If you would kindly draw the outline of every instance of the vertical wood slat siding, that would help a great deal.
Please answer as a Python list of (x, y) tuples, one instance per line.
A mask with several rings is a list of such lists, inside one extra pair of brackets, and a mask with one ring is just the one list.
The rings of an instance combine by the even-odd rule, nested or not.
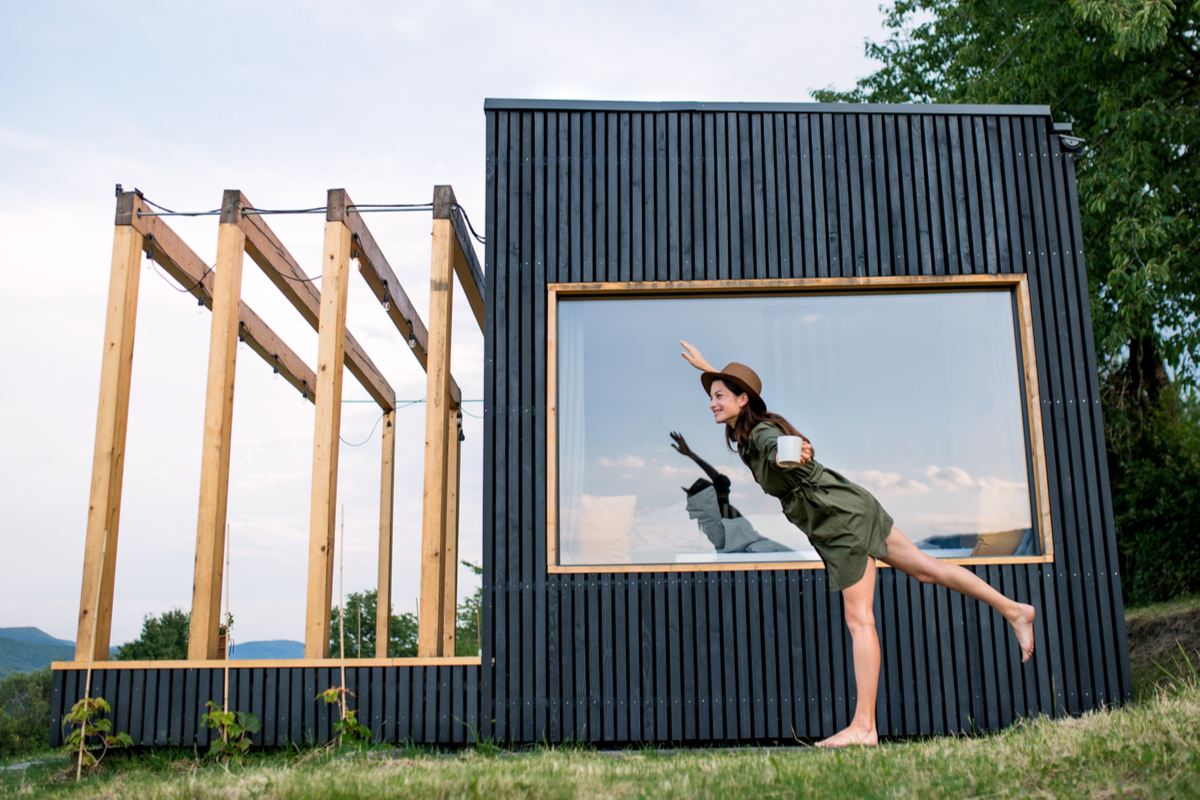
[(1023, 666), (1005, 622), (992, 610), (941, 588), (920, 586), (892, 569), (879, 572), (877, 620), (885, 650), (879, 705), (880, 732), (890, 736), (994, 730), (1030, 714), (1076, 713), (1131, 696), (1106, 467), (1073, 166), (1044, 117), (849, 112), (557, 110), (487, 110), (486, 272), (488, 287), (484, 511), (484, 664), (480, 681), (483, 734), (514, 741), (762, 740), (826, 736), (848, 720), (854, 704), (852, 657), (838, 597), (828, 592), (822, 571), (549, 575), (545, 567), (546, 282), (1009, 273), (1029, 275), (1047, 457), (1055, 563), (973, 568), (987, 582), (1038, 607), (1036, 656)]
[[(480, 730), (480, 667), (472, 665), (346, 668), (346, 686), (357, 695), (348, 699), (348, 708), (359, 710), (359, 718), (382, 741), (398, 744), (410, 741), (434, 744), (458, 744), (476, 741)], [(208, 746), (208, 731), (198, 723), (208, 701), (222, 703), (224, 679), (221, 669), (105, 669), (92, 672), (92, 697), (103, 697), (110, 705), (114, 732), (127, 732), (139, 746)], [(252, 739), (255, 746), (305, 745), (312, 738), (318, 743), (329, 742), (336, 717), (317, 697), (318, 691), (339, 683), (339, 668), (240, 668), (230, 667), (229, 686), (232, 710), (253, 712), (263, 723), (263, 729)], [(74, 704), (83, 697), (85, 670), (63, 670), (53, 672), (50, 715), (50, 746), (60, 746), (66, 737), (61, 723)]]

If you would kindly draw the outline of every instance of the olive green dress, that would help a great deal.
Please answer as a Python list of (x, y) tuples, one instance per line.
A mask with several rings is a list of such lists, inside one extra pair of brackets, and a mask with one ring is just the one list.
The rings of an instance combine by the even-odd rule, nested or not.
[(780, 500), (786, 518), (806, 534), (825, 564), (831, 591), (840, 591), (856, 583), (865, 572), (868, 557), (885, 558), (888, 554), (886, 539), (893, 527), (893, 519), (867, 490), (811, 459), (797, 468), (785, 469), (776, 464), (777, 438), (784, 433), (769, 421), (755, 426), (747, 443), (738, 447), (740, 456), (764, 491)]

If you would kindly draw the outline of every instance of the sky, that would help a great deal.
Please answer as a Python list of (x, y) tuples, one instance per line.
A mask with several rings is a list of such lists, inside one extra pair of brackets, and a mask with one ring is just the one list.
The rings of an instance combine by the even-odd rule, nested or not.
[[(0, 627), (36, 626), (59, 638), (75, 639), (117, 182), (175, 210), (212, 210), (225, 189), (240, 189), (260, 208), (323, 206), (327, 188), (342, 187), (359, 203), (424, 203), (436, 184), (451, 184), (479, 230), (484, 219), (484, 98), (808, 102), (810, 89), (850, 85), (873, 68), (863, 55), (863, 40), (884, 36), (878, 2), (803, 2), (691, 3), (379, 2), (56, 2), (0, 3), (0, 334), (5, 338), (9, 380), (0, 398), (0, 538), (6, 555), (0, 589)], [(142, 267), (115, 591), (112, 644), (136, 638), (144, 615), (190, 607), (210, 316), (162, 275)], [(238, 360), (229, 497), (231, 600), (240, 641), (303, 638), (314, 410), (250, 351)], [(345, 507), (345, 591), (373, 589), (376, 574), (380, 438), (372, 403), (346, 404), (342, 419), (343, 444), (337, 497)], [(393, 597), (396, 611), (414, 611), (418, 593), (424, 406), (398, 411)], [(351, 286), (347, 324), (402, 399), (423, 399), (425, 375), (362, 281)], [(367, 221), (414, 304), (428, 319), (429, 215), (378, 214)], [(317, 336), (247, 258), (242, 298), (312, 366)], [(481, 556), (482, 419), (465, 419), (460, 554), (476, 563)], [(451, 369), (468, 400), (483, 398), (483, 338), (459, 292)], [(271, 226), (310, 275), (318, 272), (324, 226), (319, 216), (270, 217)], [(216, 258), (216, 220), (172, 218), (169, 223), (208, 264)], [(348, 373), (344, 397), (368, 398)], [(474, 575), (460, 571), (460, 595), (475, 590)]]
[[(576, 299), (559, 302), (559, 424), (560, 487), (594, 497), (636, 497), (635, 515), (651, 514), (684, 501), (682, 488), (704, 475), (697, 465), (671, 448), (670, 432), (682, 433), (691, 449), (732, 478), (731, 502), (745, 515), (781, 514), (779, 502), (761, 491), (737, 455), (727, 450), (696, 370), (681, 357), (683, 337), (717, 367), (737, 360), (759, 373), (767, 406), (785, 417), (812, 441), (817, 461), (871, 490), (906, 534), (916, 542), (931, 536), (995, 532), (1029, 527), (1031, 515), (1012, 293), (1004, 289), (991, 291), (713, 298)], [(695, 528), (680, 507), (675, 515), (686, 528)], [(583, 370), (574, 369), (568, 360), (582, 360)], [(566, 429), (581, 424), (582, 438)], [(583, 467), (573, 483), (571, 465)]]

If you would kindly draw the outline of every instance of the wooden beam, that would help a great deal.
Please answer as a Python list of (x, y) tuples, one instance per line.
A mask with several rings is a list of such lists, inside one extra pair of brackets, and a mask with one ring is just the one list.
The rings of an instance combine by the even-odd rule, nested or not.
[(448, 444), (446, 506), (443, 542), (444, 568), (442, 611), (442, 655), (454, 656), (456, 649), (457, 595), (459, 527), (459, 505), (462, 417), (460, 410), (455, 415), (455, 421), (450, 427)]
[(376, 658), (387, 658), (390, 635), (393, 552), (393, 539), (395, 435), (395, 411), (384, 412), (382, 442), (380, 521), (377, 593), (376, 648)]
[(189, 633), (188, 659), (217, 659), (220, 618), (233, 403), (240, 322), (239, 308), (245, 238), (236, 221), (240, 214), (239, 193), (226, 191), (224, 195), (219, 228), (214, 290), (212, 294), (212, 320), (203, 442), (192, 605)]
[(449, 219), (453, 226), (457, 246), (454, 253), (454, 269), (482, 332), (485, 328), (484, 277), (472, 244), (472, 238), (461, 208), (457, 203), (451, 185), (439, 185), (434, 187), (433, 219)]
[[(139, 197), (134, 196), (134, 205), (129, 224), (146, 238), (155, 261), (202, 303), (211, 308), (216, 276), (198, 255), (159, 217), (137, 217), (138, 210), (150, 211)], [(239, 316), (245, 343), (300, 392), (307, 394), (309, 401), (315, 401), (316, 376), (313, 370), (273, 332), (244, 301), (239, 301)]]
[[(385, 311), (406, 342), (411, 342), (411, 349), (423, 369), (427, 368), (428, 332), (424, 323), (360, 214), (353, 211), (353, 204), (344, 189), (331, 189), (330, 194), (337, 202), (330, 202), (327, 221), (343, 221), (353, 233), (364, 280), (381, 304), (387, 297), (389, 308)], [(454, 407), (458, 408), (461, 401), (461, 391), (451, 376), (451, 397)]]
[[(239, 224), (246, 237), (246, 251), (253, 260), (314, 329), (318, 328), (321, 293), (260, 215), (239, 215)], [(395, 409), (395, 392), (351, 333), (347, 331), (344, 340), (345, 366), (354, 376), (384, 411)], [(243, 207), (253, 207), (244, 194), (239, 193)]]
[(127, 222), (137, 197), (132, 193), (120, 193), (117, 202), (117, 223), (114, 234), (95, 441), (85, 544), (84, 564), (75, 654), (76, 661), (108, 660), (115, 570), (128, 414), (129, 393), (141, 262), (144, 237)]
[(418, 656), (443, 656), (443, 606), (445, 573), (444, 541), (446, 520), (446, 500), (449, 423), (448, 395), (451, 355), (451, 336), (453, 285), (452, 255), (453, 233), (450, 220), (433, 220), (431, 269), (430, 328), (427, 375), (421, 578), (418, 644)]
[[(260, 668), (336, 668), (341, 663), (340, 659), (239, 659), (228, 662), (221, 660), (193, 661), (189, 660), (133, 661), (116, 661), (94, 664), (92, 669), (119, 670), (129, 670), (209, 669), (220, 670), (227, 666), (240, 669)], [(347, 665), (357, 667), (422, 666), (481, 666), (481, 658), (477, 656), (467, 657), (452, 657), (422, 658), (412, 657), (381, 659), (375, 658), (345, 659)], [(84, 670), (88, 668), (87, 661), (52, 661), (51, 670), (57, 672)]]
[(349, 229), (340, 222), (326, 222), (318, 334), (317, 393), (311, 503), (305, 646), (305, 658), (328, 657), (331, 607), (341, 404), (351, 237)]

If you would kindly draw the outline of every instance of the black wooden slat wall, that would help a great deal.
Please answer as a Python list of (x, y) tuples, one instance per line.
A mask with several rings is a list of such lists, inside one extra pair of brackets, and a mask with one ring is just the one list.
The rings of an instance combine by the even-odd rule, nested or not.
[[(460, 744), (476, 741), (479, 727), (480, 667), (476, 665), (435, 665), (412, 667), (346, 667), (346, 687), (357, 695), (348, 698), (348, 708), (357, 709), (360, 722), (370, 728), (377, 739), (394, 743)], [(208, 746), (208, 730), (198, 723), (209, 699), (220, 704), (224, 695), (224, 677), (221, 669), (166, 668), (162, 669), (101, 669), (92, 672), (92, 696), (103, 697), (110, 705), (114, 732), (128, 732), (138, 746)], [(229, 677), (230, 709), (253, 712), (264, 724), (252, 741), (257, 747), (329, 742), (336, 716), (316, 695), (340, 680), (338, 667), (300, 667), (232, 668)], [(83, 695), (86, 670), (54, 671), (51, 701), (51, 747), (63, 742), (62, 718)]]
[(585, 103), (495, 100), (487, 102), (486, 327), (483, 664), (480, 703), (481, 736), (518, 741), (766, 740), (825, 736), (845, 724), (853, 710), (852, 660), (839, 597), (828, 592), (823, 571), (549, 575), (546, 564), (546, 283), (559, 282), (798, 278), (834, 276), (1014, 273), (1029, 275), (1056, 558), (1051, 564), (976, 567), (981, 578), (1038, 608), (1036, 656), (1023, 666), (1005, 621), (981, 604), (890, 570), (880, 571), (876, 612), (884, 652), (878, 710), (880, 733), (904, 736), (997, 729), (1029, 714), (1075, 714), (1130, 697), (1129, 673), (1073, 165), (1045, 108)]

